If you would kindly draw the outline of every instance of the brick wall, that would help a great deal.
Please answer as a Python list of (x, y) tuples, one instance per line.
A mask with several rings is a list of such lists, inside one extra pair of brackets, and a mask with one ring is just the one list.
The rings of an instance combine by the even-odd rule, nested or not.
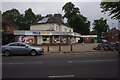
[(92, 43), (92, 38), (90, 37), (86, 37), (85, 39), (84, 37), (84, 42), (87, 43)]
[(108, 42), (116, 42), (120, 41), (120, 38), (118, 37), (110, 36), (105, 37), (107, 38)]

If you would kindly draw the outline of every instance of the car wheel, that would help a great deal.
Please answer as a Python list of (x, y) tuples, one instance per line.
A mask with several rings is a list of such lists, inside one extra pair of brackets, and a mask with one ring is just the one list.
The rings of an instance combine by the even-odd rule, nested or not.
[(5, 50), (3, 54), (6, 56), (9, 56), (10, 55), (10, 51), (7, 50), (6, 52)]
[(34, 50), (32, 50), (30, 53), (31, 56), (34, 56), (38, 53)]

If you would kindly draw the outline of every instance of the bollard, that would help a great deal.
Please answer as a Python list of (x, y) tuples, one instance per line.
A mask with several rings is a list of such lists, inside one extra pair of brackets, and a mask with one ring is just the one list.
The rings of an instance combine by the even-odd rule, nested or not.
[(61, 45), (59, 43), (59, 51), (61, 51)]
[(59, 42), (59, 53), (61, 50), (61, 46)]
[(49, 51), (49, 44), (47, 47), (48, 53)]
[(72, 42), (71, 45), (71, 51), (73, 51), (72, 46)]

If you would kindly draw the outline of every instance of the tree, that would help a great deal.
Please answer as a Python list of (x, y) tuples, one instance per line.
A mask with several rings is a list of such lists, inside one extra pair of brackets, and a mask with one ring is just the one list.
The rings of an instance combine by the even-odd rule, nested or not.
[[(2, 18), (2, 12), (0, 10), (0, 21), (3, 21), (1, 20)], [(0, 24), (1, 26), (1, 22)]]
[(25, 28), (28, 26), (26, 22), (25, 18), (23, 14), (22, 14), (18, 16), (17, 15), (18, 19), (16, 22), (19, 23), (15, 25), (17, 25), (21, 28), (18, 29), (22, 30), (25, 30), (30, 28)]
[(42, 14), (37, 14), (36, 17), (36, 22), (34, 23), (36, 23), (40, 20), (44, 18), (44, 17), (40, 15)]
[(31, 8), (29, 8), (29, 9), (25, 11), (25, 14), (23, 20), (24, 18), (24, 23), (23, 21), (24, 26), (23, 29), (28, 30), (30, 29), (30, 25), (37, 23), (41, 18), (42, 20), (42, 16), (39, 14), (35, 15)]
[(20, 16), (20, 12), (16, 9), (13, 8), (13, 9), (3, 12), (2, 16), (6, 18), (10, 21), (15, 24), (19, 24), (16, 22), (18, 20), (18, 16)]
[[(120, 0), (118, 0), (119, 2), (101, 2), (100, 7), (101, 5), (102, 11), (102, 12), (106, 12), (104, 13), (109, 12), (109, 16), (112, 15), (111, 19), (112, 18), (113, 19), (117, 19), (115, 20), (120, 19), (120, 4)], [(103, 0), (103, 1), (104, 1), (105, 0)]]
[(2, 14), (1, 10), (0, 12), (0, 16)]
[(73, 28), (74, 31), (82, 34), (89, 34), (90, 30), (89, 31), (90, 21), (87, 20), (87, 18), (80, 14), (79, 8), (75, 7), (75, 5), (70, 2), (66, 3), (62, 8), (62, 9), (64, 12), (65, 13), (63, 17), (67, 19), (67, 22), (69, 26)]
[(13, 23), (19, 26), (20, 28), (18, 29), (23, 30), (29, 30), (30, 29), (30, 25), (37, 23), (41, 18), (42, 20), (42, 16), (40, 14), (36, 15), (34, 14), (31, 8), (30, 8), (24, 12), (26, 13), (24, 14), (20, 14), (20, 13), (17, 9), (13, 9), (5, 11), (2, 15), (2, 16), (6, 18)]
[(102, 18), (101, 18), (97, 20), (94, 20), (93, 25), (93, 33), (95, 33), (99, 36), (97, 37), (101, 39), (101, 34), (104, 32), (108, 32), (106, 31), (110, 28), (109, 27), (107, 23), (107, 22), (106, 18), (105, 20)]
[(29, 9), (25, 11), (25, 16), (24, 17), (25, 21), (26, 29), (29, 29), (31, 24), (37, 23), (36, 22), (36, 17), (31, 8), (29, 8)]
[(48, 14), (44, 17), (48, 17), (53, 16), (52, 14)]
[(64, 17), (68, 18), (69, 21), (69, 17), (70, 18), (72, 14), (75, 15), (79, 14), (78, 15), (80, 14), (79, 9), (80, 8), (76, 8), (75, 5), (70, 2), (66, 3), (62, 8), (62, 11), (63, 9), (65, 13), (64, 16)]

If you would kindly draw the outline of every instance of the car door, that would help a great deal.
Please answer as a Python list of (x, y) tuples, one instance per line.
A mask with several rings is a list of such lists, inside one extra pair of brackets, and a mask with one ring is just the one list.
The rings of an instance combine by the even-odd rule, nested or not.
[(28, 48), (30, 47), (26, 47), (26, 44), (21, 43), (17, 44), (19, 45), (19, 48), (20, 52), (19, 50), (20, 54), (29, 54), (30, 49)]
[(12, 54), (19, 54), (19, 48), (18, 43), (14, 43), (9, 45), (9, 49), (10, 49)]

